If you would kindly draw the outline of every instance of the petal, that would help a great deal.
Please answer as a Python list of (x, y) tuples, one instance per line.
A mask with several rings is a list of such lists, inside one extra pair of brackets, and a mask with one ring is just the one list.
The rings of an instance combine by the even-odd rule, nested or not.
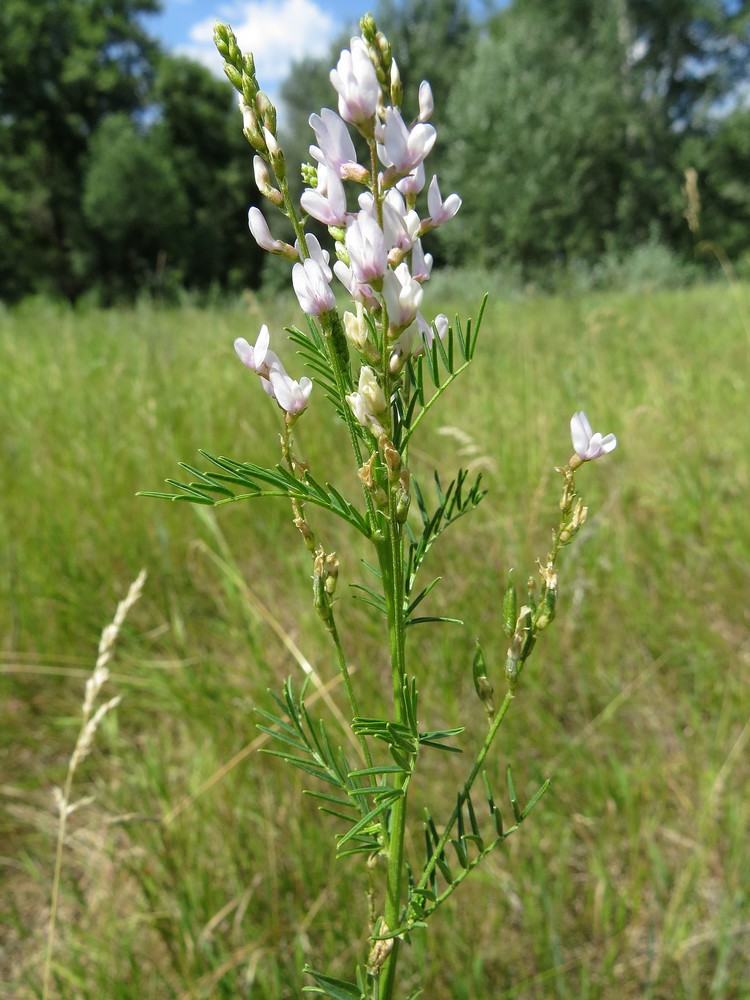
[(590, 427), (583, 411), (574, 414), (570, 422), (570, 426), (572, 441), (574, 449), (579, 456), (583, 458), (586, 454), (590, 440), (590, 435), (587, 431), (586, 427), (590, 431)]

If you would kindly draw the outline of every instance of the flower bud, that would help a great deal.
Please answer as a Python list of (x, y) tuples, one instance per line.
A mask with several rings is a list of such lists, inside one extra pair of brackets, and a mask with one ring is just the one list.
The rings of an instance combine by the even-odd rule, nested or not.
[(393, 106), (400, 107), (403, 101), (403, 88), (400, 75), (397, 64), (394, 58), (391, 63), (390, 76), (390, 101)]
[(358, 393), (363, 397), (368, 412), (377, 417), (382, 417), (387, 411), (387, 403), (382, 389), (377, 380), (374, 370), (368, 366), (362, 366), (359, 376)]
[(275, 136), (277, 127), (277, 115), (275, 107), (268, 96), (264, 91), (260, 90), (256, 96), (256, 107), (263, 121), (264, 126)]
[(344, 313), (343, 318), (346, 338), (352, 345), (360, 351), (364, 351), (367, 343), (369, 330), (364, 320), (361, 310), (358, 309), (358, 315), (348, 311)]
[(243, 82), (242, 74), (233, 66), (228, 63), (225, 63), (223, 68), (226, 75), (233, 87), (239, 91), (241, 91)]
[(419, 89), (419, 121), (424, 123), (428, 121), (432, 116), (434, 109), (434, 101), (432, 91), (429, 82), (425, 80), (421, 82)]

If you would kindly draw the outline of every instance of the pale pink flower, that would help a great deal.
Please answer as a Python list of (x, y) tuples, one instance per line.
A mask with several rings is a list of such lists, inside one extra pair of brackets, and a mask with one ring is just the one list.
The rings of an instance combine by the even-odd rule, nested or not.
[(417, 194), (423, 189), (426, 177), (425, 174), (424, 163), (420, 164), (397, 182), (396, 187), (406, 198), (415, 199)]
[(303, 311), (309, 316), (318, 316), (335, 308), (336, 302), (334, 294), (329, 285), (330, 278), (326, 274), (331, 275), (330, 269), (323, 267), (318, 261), (308, 257), (303, 262), (295, 264), (292, 270), (292, 283), (300, 305)]
[(411, 272), (414, 279), (422, 283), (428, 280), (430, 277), (433, 264), (433, 257), (430, 253), (425, 254), (422, 245), (421, 240), (417, 239), (414, 243), (412, 250), (411, 265)]
[(349, 223), (346, 233), (345, 243), (353, 273), (360, 283), (377, 282), (383, 277), (387, 264), (386, 246), (383, 232), (373, 217), (366, 211), (360, 211), (354, 220)]
[(434, 110), (434, 101), (432, 91), (428, 81), (422, 81), (419, 88), (419, 121), (424, 123), (430, 119)]
[[(443, 314), (438, 314), (434, 319), (432, 324), (427, 323), (425, 317), (419, 312), (416, 319), (417, 327), (427, 348), (431, 348), (433, 344), (436, 329), (441, 342), (444, 338), (449, 328), (449, 322), (447, 317)], [(423, 350), (417, 350), (413, 353), (423, 353)]]
[(570, 423), (572, 441), (575, 452), (581, 461), (594, 460), (614, 450), (617, 443), (615, 435), (611, 433), (603, 437), (601, 433), (593, 431), (584, 411), (574, 413)]
[[(332, 273), (329, 265), (330, 255), (328, 251), (322, 248), (320, 242), (314, 234), (306, 232), (305, 237), (309, 257), (320, 265), (326, 279), (329, 283), (332, 279)], [(299, 257), (302, 258), (302, 252), (298, 239), (295, 243), (295, 249)]]
[(407, 128), (398, 109), (388, 106), (385, 113), (385, 121), (382, 131), (382, 141), (378, 146), (378, 155), (381, 161), (392, 174), (399, 175), (407, 174), (419, 165), (430, 152), (435, 142), (437, 133), (432, 124), (416, 123), (411, 130)]
[(332, 167), (340, 177), (345, 177), (349, 168), (358, 166), (355, 149), (349, 132), (342, 118), (330, 109), (323, 108), (320, 115), (312, 114), (308, 120), (315, 133), (318, 145), (310, 145), (310, 153), (318, 163), (325, 163)]
[(379, 305), (373, 289), (369, 284), (360, 282), (351, 268), (339, 260), (334, 263), (333, 268), (334, 273), (355, 301), (362, 304), (371, 310), (377, 309)]
[(300, 204), (303, 210), (309, 215), (328, 226), (344, 226), (346, 221), (346, 198), (342, 182), (335, 170), (321, 163), (318, 168), (318, 184), (316, 188), (305, 190), (300, 199)]
[(389, 331), (401, 331), (408, 327), (415, 319), (424, 295), (422, 285), (411, 277), (408, 265), (404, 262), (394, 270), (387, 270), (383, 281), (383, 293), (388, 311), (389, 323)]

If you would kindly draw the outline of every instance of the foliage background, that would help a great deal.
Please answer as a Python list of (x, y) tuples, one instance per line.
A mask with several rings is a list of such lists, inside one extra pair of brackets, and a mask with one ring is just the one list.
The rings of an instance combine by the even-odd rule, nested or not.
[[(470, 742), (484, 723), (469, 677), (474, 636), (480, 633), (497, 671), (504, 651), (497, 611), (508, 568), (525, 575), (545, 548), (557, 501), (553, 465), (568, 458), (567, 415), (580, 408), (621, 439), (618, 451), (580, 479), (593, 517), (563, 568), (560, 614), (523, 685), (495, 764), (497, 781), (511, 760), (522, 797), (550, 775), (554, 786), (530, 821), (446, 913), (429, 948), (416, 937), (407, 964), (432, 998), (740, 998), (748, 997), (749, 654), (747, 493), (750, 481), (747, 399), (750, 293), (739, 281), (683, 288), (708, 274), (697, 241), (712, 241), (742, 269), (750, 241), (750, 113), (746, 107), (747, 4), (703, 1), (516, 3), (478, 19), (458, 2), (384, 5), (380, 21), (394, 37), (407, 90), (429, 76), (436, 92), (444, 193), (453, 181), (466, 203), (436, 254), (466, 265), (434, 277), (434, 308), (471, 314), (487, 288), (492, 294), (477, 365), (414, 460), (451, 474), (460, 463), (483, 468), (492, 496), (435, 554), (445, 579), (431, 610), (464, 618), (467, 628), (423, 634), (423, 705), (435, 727), (468, 716)], [(96, 801), (74, 815), (67, 847), (55, 989), (69, 1000), (300, 996), (303, 961), (329, 959), (345, 974), (361, 948), (362, 900), (334, 878), (331, 834), (288, 771), (255, 755), (255, 708), (298, 667), (295, 645), (329, 678), (328, 648), (309, 602), (308, 562), (282, 507), (238, 505), (217, 519), (132, 498), (203, 448), (272, 464), (277, 457), (275, 412), (251, 392), (230, 342), (267, 322), (278, 331), (296, 315), (296, 304), (277, 291), (287, 271), (261, 268), (245, 219), (254, 195), (250, 158), (227, 87), (190, 62), (166, 55), (137, 25), (152, 1), (6, 0), (0, 8), (0, 300), (2, 511), (0, 522), (0, 993), (21, 1000), (38, 995), (55, 825), (50, 786), (62, 781), (101, 627), (142, 564), (151, 572), (145, 595), (122, 635), (111, 688), (125, 695), (81, 773), (79, 791)], [(358, 651), (359, 677), (375, 704), (382, 686), (378, 625), (347, 596), (345, 583), (360, 579), (356, 550), (341, 549), (345, 642)], [(330, 98), (324, 62), (298, 67), (285, 89), (290, 130)], [(346, 488), (329, 422), (312, 408), (300, 433), (306, 456)], [(697, 234), (685, 225), (682, 170), (697, 168), (702, 206)], [(435, 769), (421, 791), (428, 806), (455, 792), (454, 777)]]
[[(375, 11), (384, 30), (395, 42), (409, 110), (421, 79), (431, 80), (442, 134), (435, 166), (445, 188), (461, 187), (464, 209), (434, 248), (438, 261), (459, 256), (464, 265), (519, 270), (523, 280), (553, 288), (562, 276), (593, 265), (605, 254), (627, 255), (643, 243), (658, 243), (683, 263), (694, 256), (694, 241), (684, 221), (683, 171), (695, 167), (704, 208), (697, 239), (719, 242), (735, 261), (748, 252), (750, 223), (748, 177), (750, 5), (742, 0), (677, 0), (656, 4), (630, 0), (570, 0), (553, 6), (538, 0), (476, 10), (463, 0), (383, 0)], [(180, 289), (237, 291), (258, 287), (263, 278), (261, 256), (246, 230), (246, 209), (259, 199), (252, 180), (251, 158), (228, 87), (199, 65), (163, 52), (143, 28), (143, 15), (158, 8), (157, 0), (38, 0), (6, 0), (0, 12), (0, 300), (15, 301), (28, 294), (45, 293), (75, 301), (86, 295), (105, 304), (147, 293), (174, 301)], [(346, 37), (339, 39), (328, 58), (296, 64), (283, 88), (288, 163), (309, 159), (307, 116), (331, 100), (328, 71)], [(278, 269), (269, 268), (268, 280), (279, 284)]]

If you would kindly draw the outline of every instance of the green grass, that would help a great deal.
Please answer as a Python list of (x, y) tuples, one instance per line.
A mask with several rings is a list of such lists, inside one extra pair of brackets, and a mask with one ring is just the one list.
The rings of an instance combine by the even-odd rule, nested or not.
[[(491, 766), (497, 786), (510, 760), (522, 798), (550, 775), (553, 787), (530, 819), (437, 916), (427, 942), (417, 933), (404, 958), (405, 987), (421, 981), (430, 1000), (750, 997), (750, 866), (746, 847), (750, 813), (748, 626), (750, 430), (746, 412), (750, 369), (750, 293), (715, 286), (675, 292), (489, 302), (476, 365), (451, 392), (411, 454), (412, 471), (426, 475), (434, 463), (445, 475), (470, 461), (483, 468), (491, 496), (436, 547), (432, 571), (443, 576), (429, 610), (464, 618), (467, 627), (423, 629), (411, 644), (425, 721), (435, 728), (468, 718), (467, 750), (480, 738), (484, 718), (469, 676), (474, 637), (479, 634), (498, 683), (504, 654), (499, 609), (509, 567), (522, 582), (546, 549), (558, 498), (554, 466), (569, 458), (568, 418), (584, 407), (596, 429), (618, 433), (618, 450), (577, 477), (591, 518), (561, 563), (559, 616), (529, 662)], [(2, 514), (0, 521), (0, 883), (0, 993), (15, 998), (37, 997), (54, 848), (53, 784), (61, 784), (76, 735), (83, 684), (95, 658), (99, 632), (142, 565), (150, 571), (144, 595), (121, 634), (108, 692), (124, 694), (77, 780), (77, 795), (95, 794), (95, 803), (73, 814), (66, 852), (55, 970), (58, 996), (74, 1000), (239, 997), (270, 1000), (300, 996), (304, 961), (348, 975), (362, 950), (367, 914), (356, 860), (334, 867), (334, 829), (283, 763), (242, 752), (257, 737), (253, 708), (300, 668), (272, 626), (298, 644), (324, 679), (334, 676), (333, 656), (311, 607), (309, 561), (282, 502), (233, 504), (213, 514), (133, 496), (178, 473), (176, 461), (199, 462), (198, 449), (273, 464), (277, 453), (278, 416), (231, 351), (234, 336), (253, 337), (263, 319), (277, 332), (295, 313), (288, 302), (266, 312), (253, 300), (224, 311), (72, 311), (37, 301), (0, 315)], [(317, 520), (323, 542), (341, 556), (339, 622), (372, 714), (382, 706), (389, 686), (377, 620), (346, 591), (361, 578), (360, 547), (332, 522)], [(314, 469), (357, 498), (341, 434), (319, 399), (300, 425), (299, 443)], [(422, 804), (439, 817), (454, 794), (462, 763), (433, 755), (415, 792), (414, 834)], [(236, 754), (241, 760), (204, 792), (200, 786)], [(476, 312), (477, 300), (438, 303), (450, 312)], [(159, 821), (190, 795), (197, 795), (167, 825)]]

